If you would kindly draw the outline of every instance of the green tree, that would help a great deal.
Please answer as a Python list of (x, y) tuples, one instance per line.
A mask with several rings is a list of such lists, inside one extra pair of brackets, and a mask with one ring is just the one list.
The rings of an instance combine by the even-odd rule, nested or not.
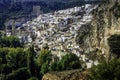
[(111, 61), (107, 63), (108, 62), (104, 61), (98, 65), (91, 68), (89, 76), (90, 80), (120, 80), (120, 59), (115, 59), (111, 60)]
[(62, 65), (60, 61), (55, 62), (51, 63), (49, 67), (49, 71), (61, 71), (62, 69)]
[(6, 79), (4, 80), (28, 80), (26, 79), (30, 78), (30, 73), (29, 73), (27, 68), (25, 67), (21, 68), (19, 68), (19, 69), (14, 71), (11, 73), (7, 75), (6, 74)]
[(52, 59), (51, 53), (52, 52), (47, 49), (42, 49), (38, 55), (37, 60), (36, 58), (36, 62), (38, 69), (36, 70), (40, 70), (39, 73), (39, 75), (43, 75), (44, 73), (48, 72), (49, 69), (48, 68)]
[(5, 32), (1, 31), (0, 32), (0, 38), (4, 37), (5, 36)]
[(79, 59), (80, 58), (76, 57), (78, 56), (72, 53), (68, 53), (70, 54), (67, 54), (64, 56), (62, 58), (60, 62), (61, 62), (62, 68), (63, 70), (74, 69), (80, 68), (81, 66)]
[(35, 68), (36, 70), (35, 62), (34, 57), (35, 59), (36, 53), (34, 50), (34, 47), (32, 46), (30, 46), (27, 51), (27, 66), (31, 74), (31, 76), (35, 76)]
[(19, 38), (12, 36), (8, 37), (4, 37), (0, 38), (0, 47), (14, 47), (14, 48), (18, 47), (22, 47), (23, 44), (20, 42)]
[(27, 57), (26, 53), (25, 53), (23, 48), (11, 48), (7, 55), (6, 56), (7, 64), (13, 68), (13, 69), (17, 69), (22, 67), (26, 67), (27, 65)]
[(1, 74), (5, 74), (6, 75), (12, 72), (12, 69), (9, 65), (5, 64), (0, 65), (3, 67), (1, 68), (2, 70)]
[(42, 49), (40, 52), (40, 53), (37, 58), (37, 62), (39, 66), (43, 66), (41, 65), (45, 63), (49, 64), (50, 63), (52, 59), (51, 55), (51, 51), (50, 51), (47, 49)]
[(0, 48), (0, 57), (2, 60), (2, 64), (6, 64), (7, 63), (6, 58), (7, 53), (8, 55), (9, 49), (10, 48)]
[(2, 58), (0, 58), (0, 75), (2, 71)]
[(41, 70), (40, 73), (43, 75), (49, 71), (48, 66), (49, 68), (49, 64), (45, 63), (41, 66)]
[(58, 70), (58, 62), (54, 62), (50, 64), (52, 65), (49, 66), (49, 71), (54, 71)]

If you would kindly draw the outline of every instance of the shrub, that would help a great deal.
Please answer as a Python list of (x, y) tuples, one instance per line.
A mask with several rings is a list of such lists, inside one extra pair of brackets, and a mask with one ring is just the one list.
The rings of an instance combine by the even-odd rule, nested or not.
[(19, 68), (19, 69), (14, 71), (11, 73), (7, 75), (6, 74), (6, 79), (4, 80), (25, 80), (29, 78), (30, 77), (30, 73), (28, 71), (26, 67), (22, 67), (24, 68)]
[(23, 44), (21, 43), (20, 42), (19, 38), (12, 36), (8, 37), (6, 37), (0, 38), (0, 47), (14, 47), (14, 48), (18, 47), (22, 47)]
[(93, 67), (94, 68), (91, 68), (89, 76), (91, 80), (120, 80), (120, 59), (115, 59), (111, 60), (111, 61), (107, 63), (108, 62), (104, 61), (98, 65)]
[(79, 58), (78, 59), (77, 55), (70, 53), (68, 54), (67, 54), (64, 56), (62, 58), (60, 62), (61, 62), (62, 68), (63, 70), (74, 69), (80, 68), (81, 66)]
[(26, 80), (38, 80), (38, 78), (36, 77), (32, 77), (28, 79)]

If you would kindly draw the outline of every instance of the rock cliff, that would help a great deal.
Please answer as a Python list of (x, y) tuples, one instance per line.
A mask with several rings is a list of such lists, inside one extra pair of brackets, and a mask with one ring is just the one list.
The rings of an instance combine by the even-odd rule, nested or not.
[(43, 80), (85, 80), (87, 72), (81, 72), (81, 70), (71, 70), (69, 71), (55, 72), (45, 74), (42, 79)]
[(80, 45), (86, 54), (87, 53), (88, 53), (95, 50), (100, 50), (102, 54), (105, 54), (107, 58), (107, 60), (110, 56), (111, 50), (110, 52), (110, 47), (108, 43), (108, 39), (113, 35), (119, 35), (120, 33), (120, 3), (119, 1), (115, 1), (109, 0), (108, 2), (100, 4), (97, 8), (92, 11), (93, 16), (92, 21), (88, 24), (81, 26), (81, 27), (78, 32), (78, 37), (77, 35), (76, 40)]

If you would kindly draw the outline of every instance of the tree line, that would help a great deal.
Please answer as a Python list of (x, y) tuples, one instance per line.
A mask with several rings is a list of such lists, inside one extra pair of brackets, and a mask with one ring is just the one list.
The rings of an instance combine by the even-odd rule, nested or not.
[[(61, 60), (57, 60), (53, 61), (53, 56), (51, 53), (51, 51), (46, 48), (44, 49), (42, 49), (38, 52), (35, 51), (33, 46), (30, 46), (26, 48), (25, 48), (23, 43), (22, 45), (20, 41), (18, 38), (11, 36), (9, 37), (1, 37), (0, 40), (0, 79), (3, 80), (41, 80), (42, 77), (45, 73), (55, 71), (73, 70), (74, 69), (81, 69), (82, 63), (76, 55), (71, 53), (66, 54), (63, 56), (62, 56)], [(87, 77), (87, 80), (120, 80), (120, 59), (117, 57), (112, 59), (107, 62), (106, 62), (103, 57), (103, 60), (100, 60), (99, 64), (95, 66), (94, 64), (93, 67), (91, 69), (87, 70), (89, 73)], [(18, 44), (15, 44), (16, 43)]]
[(38, 52), (39, 53), (35, 52), (35, 51), (33, 46), (29, 46), (28, 48), (24, 48), (22, 43), (22, 46), (21, 43), (18, 38), (14, 37), (4, 37), (0, 39), (0, 78), (3, 80), (40, 80), (45, 73), (52, 71), (57, 71), (68, 70), (81, 68), (81, 65), (78, 57), (74, 54), (70, 53), (63, 56), (61, 60), (56, 61), (52, 61), (53, 58), (52, 57), (51, 51), (47, 49), (43, 49)]

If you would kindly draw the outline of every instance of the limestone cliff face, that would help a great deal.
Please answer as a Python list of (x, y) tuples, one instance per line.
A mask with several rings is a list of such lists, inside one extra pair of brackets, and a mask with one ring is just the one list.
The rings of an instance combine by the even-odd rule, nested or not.
[(57, 72), (47, 73), (43, 76), (42, 80), (87, 80), (86, 77), (87, 76), (87, 72), (86, 71), (82, 72), (80, 71), (82, 70), (68, 70), (70, 71), (65, 71)]
[(81, 27), (78, 32), (78, 36), (77, 36), (76, 40), (80, 45), (84, 51), (89, 53), (90, 51), (94, 50), (98, 49), (96, 50), (101, 50), (102, 53), (106, 54), (106, 57), (108, 57), (109, 52), (108, 39), (111, 35), (120, 34), (120, 2), (110, 1), (111, 2), (107, 2), (99, 5), (98, 6), (94, 11), (93, 9), (92, 15), (93, 13), (93, 17), (92, 21), (88, 24), (81, 26)]

